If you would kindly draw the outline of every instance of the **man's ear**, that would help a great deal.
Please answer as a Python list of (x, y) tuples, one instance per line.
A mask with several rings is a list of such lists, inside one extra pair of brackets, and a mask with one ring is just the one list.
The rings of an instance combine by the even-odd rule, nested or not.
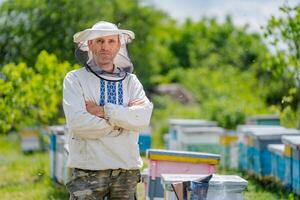
[(92, 40), (88, 40), (87, 43), (89, 50), (90, 48), (91, 50)]

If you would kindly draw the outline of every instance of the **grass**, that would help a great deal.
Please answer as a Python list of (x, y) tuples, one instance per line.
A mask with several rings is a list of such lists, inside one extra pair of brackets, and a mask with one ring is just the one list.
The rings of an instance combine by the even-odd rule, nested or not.
[[(18, 138), (15, 134), (7, 136), (0, 135), (0, 200), (43, 200), (47, 199), (52, 200), (64, 200), (69, 199), (69, 195), (66, 189), (63, 185), (55, 184), (51, 181), (49, 174), (49, 152), (40, 152), (28, 154), (22, 153), (20, 143)], [(138, 183), (138, 195), (139, 199), (144, 199), (144, 192), (143, 183)], [(144, 159), (145, 164), (144, 167), (147, 167), (146, 159)]]
[(40, 152), (32, 154), (23, 154), (20, 148), (20, 144), (16, 135), (12, 135), (7, 137), (3, 136), (0, 137), (0, 194), (0, 199), (7, 200), (37, 200), (46, 199), (53, 200), (64, 199), (68, 199), (68, 195), (66, 191), (64, 186), (56, 185), (53, 184), (49, 176), (49, 154), (46, 152)]
[[(53, 184), (49, 176), (49, 152), (40, 152), (29, 154), (24, 154), (21, 152), (20, 145), (17, 135), (10, 135), (8, 136), (0, 135), (0, 200), (39, 200), (43, 199), (56, 200), (64, 200), (70, 198), (64, 186), (55, 184)], [(258, 200), (288, 199), (291, 200), (296, 199), (292, 193), (286, 193), (278, 187), (272, 184), (264, 184), (250, 177), (237, 171), (221, 170), (217, 170), (219, 174), (236, 174), (248, 180), (248, 187), (244, 194), (244, 199), (249, 200), (253, 199)], [(144, 199), (144, 192), (143, 183), (138, 183), (138, 195), (139, 199)], [(143, 157), (145, 164), (143, 168), (147, 167), (147, 159)]]

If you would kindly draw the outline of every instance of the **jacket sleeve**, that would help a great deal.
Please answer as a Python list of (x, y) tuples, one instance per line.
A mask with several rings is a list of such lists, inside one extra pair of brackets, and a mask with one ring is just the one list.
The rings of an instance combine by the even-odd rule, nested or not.
[(113, 131), (113, 127), (104, 119), (93, 115), (87, 112), (85, 105), (85, 100), (83, 90), (81, 86), (77, 76), (73, 72), (69, 72), (66, 76), (64, 80), (63, 89), (63, 107), (66, 119), (66, 122), (69, 129), (75, 136), (86, 139), (96, 139), (106, 135)]
[(105, 116), (109, 121), (112, 125), (120, 127), (126, 130), (139, 131), (143, 130), (149, 126), (152, 112), (153, 108), (153, 105), (146, 96), (142, 85), (135, 75), (132, 75), (132, 79), (129, 81), (130, 93), (130, 101), (137, 99), (142, 99), (146, 102), (142, 105), (128, 107), (121, 105), (119, 105), (108, 103), (104, 106)]

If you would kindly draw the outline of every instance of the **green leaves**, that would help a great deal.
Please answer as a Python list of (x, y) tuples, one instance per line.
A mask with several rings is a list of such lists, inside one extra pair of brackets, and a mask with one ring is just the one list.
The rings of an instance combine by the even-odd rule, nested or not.
[(240, 124), (244, 122), (245, 118), (250, 115), (262, 113), (267, 113), (268, 111), (263, 99), (262, 94), (265, 88), (259, 87), (257, 84), (257, 79), (254, 73), (249, 72), (242, 72), (238, 69), (232, 66), (225, 66), (217, 69), (211, 69), (207, 67), (186, 70), (180, 81), (184, 86), (195, 94), (200, 107), (202, 118), (215, 120), (218, 121), (221, 126), (227, 128), (234, 128), (236, 124)]
[[(270, 72), (277, 80), (282, 82), (286, 85), (285, 89), (281, 94), (281, 105), (284, 115), (285, 116), (293, 110), (296, 112), (300, 109), (300, 40), (300, 5), (295, 6), (291, 7), (286, 4), (280, 8), (282, 14), (279, 18), (272, 17), (269, 21), (267, 26), (265, 29), (265, 36), (268, 40), (272, 47), (273, 53), (267, 55), (266, 60), (264, 64), (264, 68)], [(300, 121), (299, 124), (300, 127)]]
[(43, 50), (38, 57), (34, 67), (28, 67), (25, 63), (4, 65), (1, 69), (0, 73), (4, 75), (5, 79), (0, 79), (0, 108), (2, 112), (0, 114), (0, 132), (6, 132), (17, 129), (23, 126), (48, 124), (57, 123), (59, 115), (62, 113), (61, 106), (63, 79), (66, 73), (72, 69), (79, 66), (72, 66), (67, 62), (59, 63), (55, 55), (49, 54)]

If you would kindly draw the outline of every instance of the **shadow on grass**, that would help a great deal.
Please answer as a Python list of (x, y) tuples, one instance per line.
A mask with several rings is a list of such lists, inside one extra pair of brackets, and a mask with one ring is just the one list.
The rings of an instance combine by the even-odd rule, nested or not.
[(69, 194), (65, 186), (63, 185), (51, 182), (49, 186), (50, 187), (52, 188), (48, 191), (47, 195), (49, 200), (65, 200), (69, 199)]

